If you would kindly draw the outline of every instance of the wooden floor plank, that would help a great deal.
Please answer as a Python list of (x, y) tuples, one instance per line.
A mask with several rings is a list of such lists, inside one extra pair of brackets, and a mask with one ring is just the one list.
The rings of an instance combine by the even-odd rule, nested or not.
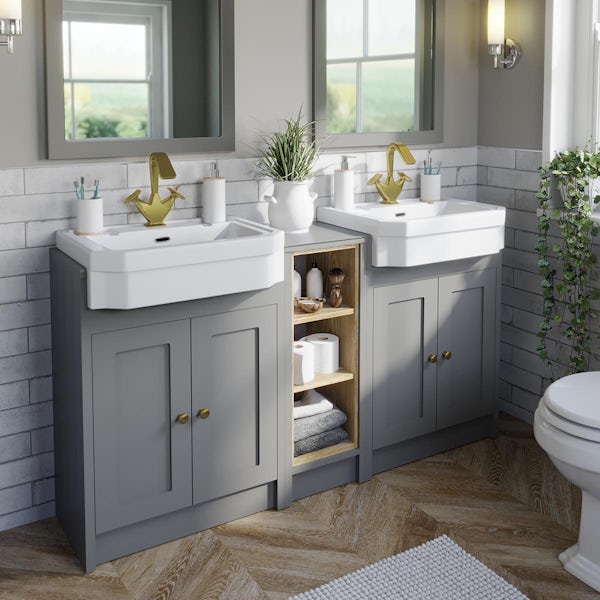
[(530, 426), (510, 418), (502, 418), (499, 438), (485, 440), (380, 474), (364, 484), (349, 484), (297, 501), (288, 510), (264, 512), (101, 565), (93, 574), (84, 575), (55, 518), (0, 533), (0, 598), (8, 600), (172, 600), (281, 600), (441, 535), (445, 534), (534, 600), (600, 600), (600, 595), (565, 572), (556, 555), (577, 540), (580, 493), (561, 477), (534, 440)]

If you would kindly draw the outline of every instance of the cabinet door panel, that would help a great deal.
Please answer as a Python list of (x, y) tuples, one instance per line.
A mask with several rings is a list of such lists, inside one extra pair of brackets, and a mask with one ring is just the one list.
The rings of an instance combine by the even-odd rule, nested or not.
[(435, 411), (436, 373), (435, 364), (427, 362), (427, 356), (436, 352), (437, 344), (437, 280), (429, 280), (374, 288), (373, 340), (373, 444), (376, 449), (430, 432), (435, 429)]
[[(494, 405), (495, 313), (496, 270), (490, 269), (443, 277), (439, 280), (439, 344), (440, 358), (438, 370), (439, 385), (437, 419), (438, 429), (465, 422), (492, 413)], [(449, 360), (441, 359), (441, 353), (445, 351), (453, 353)]]
[[(193, 380), (192, 384), (193, 432), (194, 504), (250, 488), (276, 479), (277, 455), (277, 314), (275, 305), (194, 319), (192, 325)], [(201, 419), (197, 413), (203, 408), (211, 411), (207, 418)]]
[(191, 426), (176, 423), (177, 414), (190, 410), (189, 324), (186, 320), (93, 335), (93, 360), (94, 448), (96, 512), (96, 529), (98, 533), (191, 505)]

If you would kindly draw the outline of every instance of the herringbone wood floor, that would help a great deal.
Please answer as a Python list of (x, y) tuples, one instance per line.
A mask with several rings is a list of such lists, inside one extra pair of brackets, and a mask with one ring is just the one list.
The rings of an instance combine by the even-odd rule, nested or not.
[(555, 556), (575, 541), (578, 521), (579, 494), (559, 476), (532, 439), (531, 427), (505, 417), (498, 440), (486, 440), (377, 475), (369, 483), (347, 485), (295, 502), (289, 510), (264, 512), (100, 566), (93, 574), (84, 576), (54, 518), (0, 534), (0, 598), (15, 600), (35, 599), (136, 600), (180, 599), (187, 600), (237, 600), (282, 599), (325, 582), (444, 533), (532, 598), (569, 600), (600, 599), (599, 595), (566, 573)]

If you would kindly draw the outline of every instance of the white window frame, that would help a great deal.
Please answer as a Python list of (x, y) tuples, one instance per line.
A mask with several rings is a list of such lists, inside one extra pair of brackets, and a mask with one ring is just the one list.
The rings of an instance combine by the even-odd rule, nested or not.
[(600, 17), (600, 0), (546, 0), (544, 88), (543, 157), (544, 162), (551, 160), (557, 152), (578, 146), (597, 150), (600, 138), (600, 41), (598, 36)]
[[(415, 46), (413, 52), (403, 53), (369, 55), (369, 8), (370, 0), (362, 0), (362, 11), (363, 15), (362, 26), (362, 44), (363, 48), (362, 55), (330, 59), (326, 59), (326, 66), (356, 64), (356, 70), (356, 116), (355, 129), (352, 133), (363, 133), (363, 90), (362, 79), (363, 65), (370, 62), (383, 62), (413, 59), (415, 68), (414, 77), (413, 113), (413, 129), (418, 129), (420, 118), (419, 110), (420, 104), (420, 76), (422, 67), (417, 47), (418, 41), (422, 37), (423, 19), (421, 3), (415, 0), (415, 13), (416, 17), (415, 30)], [(335, 134), (339, 132), (328, 132), (328, 134)], [(381, 133), (379, 132), (367, 132), (371, 133)]]
[[(170, 70), (168, 59), (171, 46), (171, 23), (172, 17), (171, 0), (129, 0), (125, 3), (108, 0), (63, 0), (63, 20), (68, 23), (78, 21), (141, 24), (147, 28), (146, 43), (146, 60), (148, 69), (144, 79), (135, 80), (134, 83), (146, 82), (149, 86), (149, 105), (148, 136), (140, 139), (171, 137), (172, 129)], [(100, 80), (76, 79), (64, 75), (64, 83), (95, 82), (106, 82), (127, 83), (128, 80), (112, 80), (105, 78)], [(72, 114), (73, 124), (76, 118)]]

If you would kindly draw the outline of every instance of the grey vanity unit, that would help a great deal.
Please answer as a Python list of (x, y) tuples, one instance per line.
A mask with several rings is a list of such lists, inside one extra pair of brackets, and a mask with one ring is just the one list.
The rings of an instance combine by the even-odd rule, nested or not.
[(373, 408), (362, 416), (373, 420), (363, 428), (370, 437), (363, 441), (372, 448), (370, 470), (375, 473), (495, 434), (497, 430), (497, 412), (495, 400), (497, 396), (499, 359), (500, 295), (501, 254), (406, 268), (372, 267), (368, 243), (365, 248), (361, 303), (363, 318), (361, 349), (361, 359), (367, 363), (361, 383), (361, 402)]
[[(406, 268), (376, 268), (371, 266), (369, 236), (315, 223), (308, 234), (286, 235), (285, 280), (269, 289), (131, 310), (88, 310), (86, 296), (86, 269), (60, 251), (51, 250), (51, 267), (57, 514), (74, 549), (88, 573), (99, 563), (262, 510), (289, 506), (294, 499), (350, 482), (368, 480), (372, 474), (494, 433), (496, 424), (500, 255)], [(345, 441), (301, 456), (293, 457), (293, 401), (312, 388), (318, 390), (347, 414)], [(339, 336), (341, 370), (298, 386), (293, 385), (292, 341), (319, 331)], [(292, 284), (294, 268), (304, 276), (315, 262), (325, 275), (336, 266), (344, 271), (342, 306), (304, 315), (294, 306)]]
[(282, 347), (283, 307), (283, 282), (264, 290), (132, 310), (88, 310), (86, 298), (86, 270), (59, 250), (51, 250), (51, 269), (57, 514), (78, 557), (88, 573), (102, 562), (277, 505), (278, 456), (282, 453), (276, 432), (282, 428), (280, 403), (284, 396), (281, 389), (287, 354)]

